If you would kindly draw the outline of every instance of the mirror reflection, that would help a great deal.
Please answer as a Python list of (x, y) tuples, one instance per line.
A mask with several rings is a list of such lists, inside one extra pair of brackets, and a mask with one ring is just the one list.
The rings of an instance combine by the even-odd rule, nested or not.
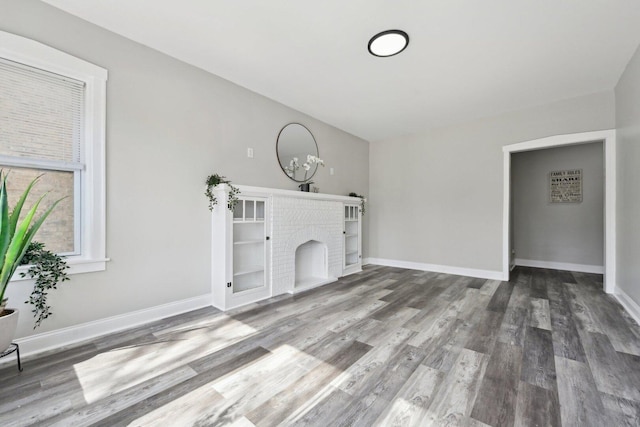
[(280, 166), (285, 174), (291, 179), (296, 182), (305, 182), (311, 179), (317, 170), (318, 164), (312, 162), (308, 163), (309, 170), (303, 167), (309, 156), (318, 157), (318, 148), (315, 139), (309, 130), (303, 125), (296, 123), (291, 123), (282, 128), (278, 136), (276, 150)]

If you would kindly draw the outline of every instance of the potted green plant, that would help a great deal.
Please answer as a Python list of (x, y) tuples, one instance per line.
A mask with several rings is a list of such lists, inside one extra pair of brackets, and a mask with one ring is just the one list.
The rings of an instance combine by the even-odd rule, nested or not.
[(34, 329), (41, 325), (42, 321), (46, 319), (52, 314), (51, 307), (47, 302), (48, 292), (52, 289), (57, 289), (57, 285), (62, 282), (69, 280), (66, 270), (69, 268), (64, 258), (46, 249), (45, 244), (40, 242), (32, 241), (29, 245), (27, 250), (20, 264), (29, 266), (28, 271), (20, 273), (21, 277), (28, 277), (34, 279), (34, 286), (28, 301), (24, 302), (33, 305), (32, 313), (36, 319)]
[(361, 199), (361, 203), (360, 210), (362, 215), (364, 216), (365, 212), (365, 206), (366, 200), (365, 196), (361, 195), (358, 195), (358, 194), (354, 192), (350, 192), (348, 195), (351, 197), (357, 197)]
[(220, 184), (227, 184), (230, 190), (228, 196), (227, 206), (229, 210), (233, 211), (234, 207), (238, 202), (238, 197), (237, 197), (240, 192), (238, 188), (232, 185), (230, 180), (227, 180), (226, 177), (220, 175), (216, 173), (207, 177), (206, 182), (206, 186), (205, 194), (209, 200), (209, 210), (212, 211), (217, 203), (218, 202), (216, 197), (213, 193), (213, 189)]
[(5, 292), (12, 277), (23, 258), (33, 237), (50, 213), (62, 199), (55, 201), (39, 218), (35, 217), (37, 209), (45, 195), (41, 196), (21, 220), (20, 217), (25, 201), (34, 184), (38, 181), (39, 177), (33, 180), (27, 187), (10, 213), (9, 208), (7, 190), (7, 176), (0, 170), (0, 306), (0, 351), (8, 348), (14, 336), (17, 325), (18, 309), (6, 309)]

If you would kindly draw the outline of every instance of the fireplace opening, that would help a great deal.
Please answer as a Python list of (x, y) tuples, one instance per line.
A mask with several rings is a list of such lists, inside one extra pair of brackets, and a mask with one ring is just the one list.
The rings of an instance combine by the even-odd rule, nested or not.
[(298, 289), (310, 288), (329, 281), (328, 274), (328, 263), (327, 258), (328, 250), (326, 244), (320, 242), (315, 240), (310, 240), (305, 243), (297, 247), (295, 254), (295, 288)]

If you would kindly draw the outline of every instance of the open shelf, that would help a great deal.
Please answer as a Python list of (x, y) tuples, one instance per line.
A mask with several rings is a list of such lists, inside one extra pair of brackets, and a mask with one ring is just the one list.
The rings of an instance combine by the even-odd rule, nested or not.
[(253, 239), (237, 241), (234, 242), (234, 245), (245, 245), (256, 244), (260, 244), (264, 242), (264, 239), (260, 238), (261, 239)]
[(264, 272), (264, 266), (256, 265), (254, 266), (249, 266), (241, 268), (234, 272), (234, 277), (236, 277), (259, 272)]
[(262, 270), (240, 275), (234, 275), (233, 284), (233, 293), (259, 292), (261, 288), (264, 288), (264, 274), (263, 270)]

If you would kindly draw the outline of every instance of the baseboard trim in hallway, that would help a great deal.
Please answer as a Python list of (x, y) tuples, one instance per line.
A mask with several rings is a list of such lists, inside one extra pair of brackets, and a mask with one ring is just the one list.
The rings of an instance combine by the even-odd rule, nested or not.
[(376, 258), (366, 258), (363, 264), (370, 264), (409, 269), (456, 275), (493, 280), (503, 280), (503, 272), (501, 271), (474, 269), (452, 266), (440, 265), (388, 259)]
[(605, 272), (604, 266), (566, 263), (558, 262), (534, 260), (522, 259), (515, 259), (515, 265), (525, 267), (543, 268), (557, 270), (588, 273), (597, 274), (604, 274)]
[(614, 293), (615, 297), (635, 321), (640, 325), (640, 307), (628, 294), (618, 287), (617, 287)]

